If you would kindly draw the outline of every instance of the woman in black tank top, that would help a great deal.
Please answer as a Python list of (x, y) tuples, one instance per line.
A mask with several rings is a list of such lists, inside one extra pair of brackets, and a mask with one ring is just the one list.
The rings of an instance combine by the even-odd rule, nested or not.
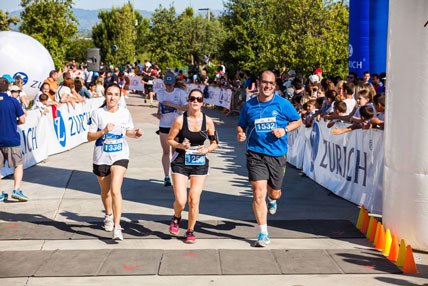
[[(188, 98), (189, 106), (188, 111), (176, 118), (168, 135), (167, 141), (169, 145), (176, 149), (171, 161), (172, 178), (175, 197), (174, 206), (174, 213), (169, 230), (171, 234), (177, 235), (179, 232), (179, 224), (181, 220), (181, 214), (185, 207), (187, 200), (189, 204), (188, 228), (186, 234), (186, 243), (195, 243), (194, 228), (199, 211), (199, 205), (200, 197), (207, 174), (208, 176), (209, 161), (206, 157), (207, 153), (214, 151), (217, 147), (218, 142), (214, 124), (212, 119), (207, 116), (201, 111), (203, 103), (203, 94), (200, 90), (196, 89), (190, 92)], [(187, 199), (187, 186), (190, 177), (190, 187), (189, 194)], [(203, 144), (208, 139), (211, 144), (207, 147)], [(178, 142), (174, 140), (178, 137)]]

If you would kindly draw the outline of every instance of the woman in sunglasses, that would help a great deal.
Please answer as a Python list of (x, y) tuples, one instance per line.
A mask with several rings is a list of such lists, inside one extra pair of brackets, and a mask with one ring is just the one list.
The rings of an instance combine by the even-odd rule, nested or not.
[[(175, 197), (174, 206), (174, 213), (169, 230), (171, 234), (177, 235), (179, 232), (179, 224), (181, 220), (181, 214), (185, 207), (187, 199), (187, 187), (190, 178), (190, 188), (188, 198), (189, 209), (188, 222), (188, 228), (186, 234), (186, 243), (195, 243), (194, 227), (199, 210), (199, 202), (205, 180), (208, 173), (209, 161), (206, 157), (206, 154), (215, 150), (218, 145), (218, 141), (213, 120), (207, 116), (201, 111), (203, 103), (203, 94), (199, 89), (195, 89), (189, 92), (188, 100), (189, 104), (188, 111), (176, 118), (170, 130), (167, 140), (168, 144), (176, 150), (171, 161), (172, 178)], [(209, 147), (203, 145), (207, 138), (210, 142)], [(178, 137), (178, 142), (174, 139)]]

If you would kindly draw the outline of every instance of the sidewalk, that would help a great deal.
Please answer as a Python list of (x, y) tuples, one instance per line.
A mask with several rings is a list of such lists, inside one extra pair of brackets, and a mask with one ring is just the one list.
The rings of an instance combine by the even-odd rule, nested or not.
[[(4, 258), (13, 252), (22, 259), (22, 271), (31, 272), (30, 258), (40, 264), (36, 270), (36, 277), (0, 278), (0, 285), (107, 285), (121, 283), (152, 285), (174, 284), (179, 285), (254, 285), (262, 283), (273, 285), (427, 285), (428, 271), (428, 255), (416, 253), (415, 258), (421, 275), (385, 274), (388, 269), (380, 267), (363, 267), (367, 255), (371, 254), (371, 246), (352, 226), (358, 217), (358, 207), (332, 194), (308, 178), (300, 176), (298, 170), (288, 164), (277, 215), (268, 217), (269, 229), (274, 233), (271, 244), (267, 249), (257, 250), (250, 246), (257, 234), (251, 204), (252, 198), (245, 165), (245, 144), (236, 142), (235, 129), (238, 117), (228, 117), (216, 110), (206, 110), (215, 120), (220, 139), (219, 148), (209, 156), (211, 169), (201, 197), (199, 223), (196, 233), (198, 241), (195, 245), (186, 245), (183, 241), (185, 223), (182, 224), (181, 237), (172, 239), (168, 234), (168, 220), (172, 217), (173, 187), (164, 187), (159, 138), (155, 133), (157, 129), (156, 108), (151, 108), (137, 95), (130, 95), (127, 102), (136, 126), (143, 130), (144, 136), (137, 140), (128, 138), (131, 155), (129, 167), (122, 188), (124, 203), (122, 220), (125, 231), (125, 240), (118, 243), (111, 243), (110, 234), (99, 229), (103, 215), (97, 180), (92, 171), (92, 157), (93, 143), (83, 144), (70, 151), (49, 157), (46, 161), (24, 171), (23, 191), (31, 200), (25, 203), (10, 201), (0, 204), (0, 277), (5, 277)], [(145, 268), (129, 268), (139, 257), (132, 258), (133, 252), (153, 255), (151, 272)], [(87, 267), (88, 277), (82, 277), (84, 270), (80, 271), (84, 255), (100, 257), (92, 273)], [(110, 261), (123, 261), (128, 269), (110, 270)], [(2, 179), (2, 190), (11, 193), (13, 178)], [(60, 267), (65, 259), (62, 255), (77, 263), (66, 269)], [(265, 255), (266, 259), (255, 266), (249, 262)], [(194, 256), (187, 268), (182, 265), (187, 256)], [(286, 257), (292, 254), (294, 264), (287, 263)], [(49, 260), (43, 260), (41, 256), (50, 256)], [(76, 275), (66, 274), (75, 269)], [(187, 207), (183, 217), (187, 219)], [(331, 263), (329, 270), (324, 266)]]

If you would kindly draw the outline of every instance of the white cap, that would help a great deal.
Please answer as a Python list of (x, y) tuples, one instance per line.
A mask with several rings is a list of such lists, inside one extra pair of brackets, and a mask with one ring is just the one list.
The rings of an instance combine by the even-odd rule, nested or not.
[(310, 79), (311, 83), (318, 83), (320, 81), (318, 75), (312, 75), (310, 76), (309, 77), (309, 81)]

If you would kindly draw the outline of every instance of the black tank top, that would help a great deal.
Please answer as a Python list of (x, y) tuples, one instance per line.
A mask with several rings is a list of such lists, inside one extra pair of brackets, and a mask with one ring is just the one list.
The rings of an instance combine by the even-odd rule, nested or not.
[[(183, 143), (185, 137), (186, 138), (190, 141), (191, 146), (205, 145), (204, 144), (204, 143), (208, 136), (208, 134), (206, 126), (206, 116), (203, 112), (203, 119), (201, 129), (200, 131), (194, 132), (190, 131), (188, 125), (188, 116), (186, 111), (183, 115), (183, 125), (178, 135), (179, 143)], [(184, 153), (185, 151), (181, 149), (176, 149), (180, 153)]]

